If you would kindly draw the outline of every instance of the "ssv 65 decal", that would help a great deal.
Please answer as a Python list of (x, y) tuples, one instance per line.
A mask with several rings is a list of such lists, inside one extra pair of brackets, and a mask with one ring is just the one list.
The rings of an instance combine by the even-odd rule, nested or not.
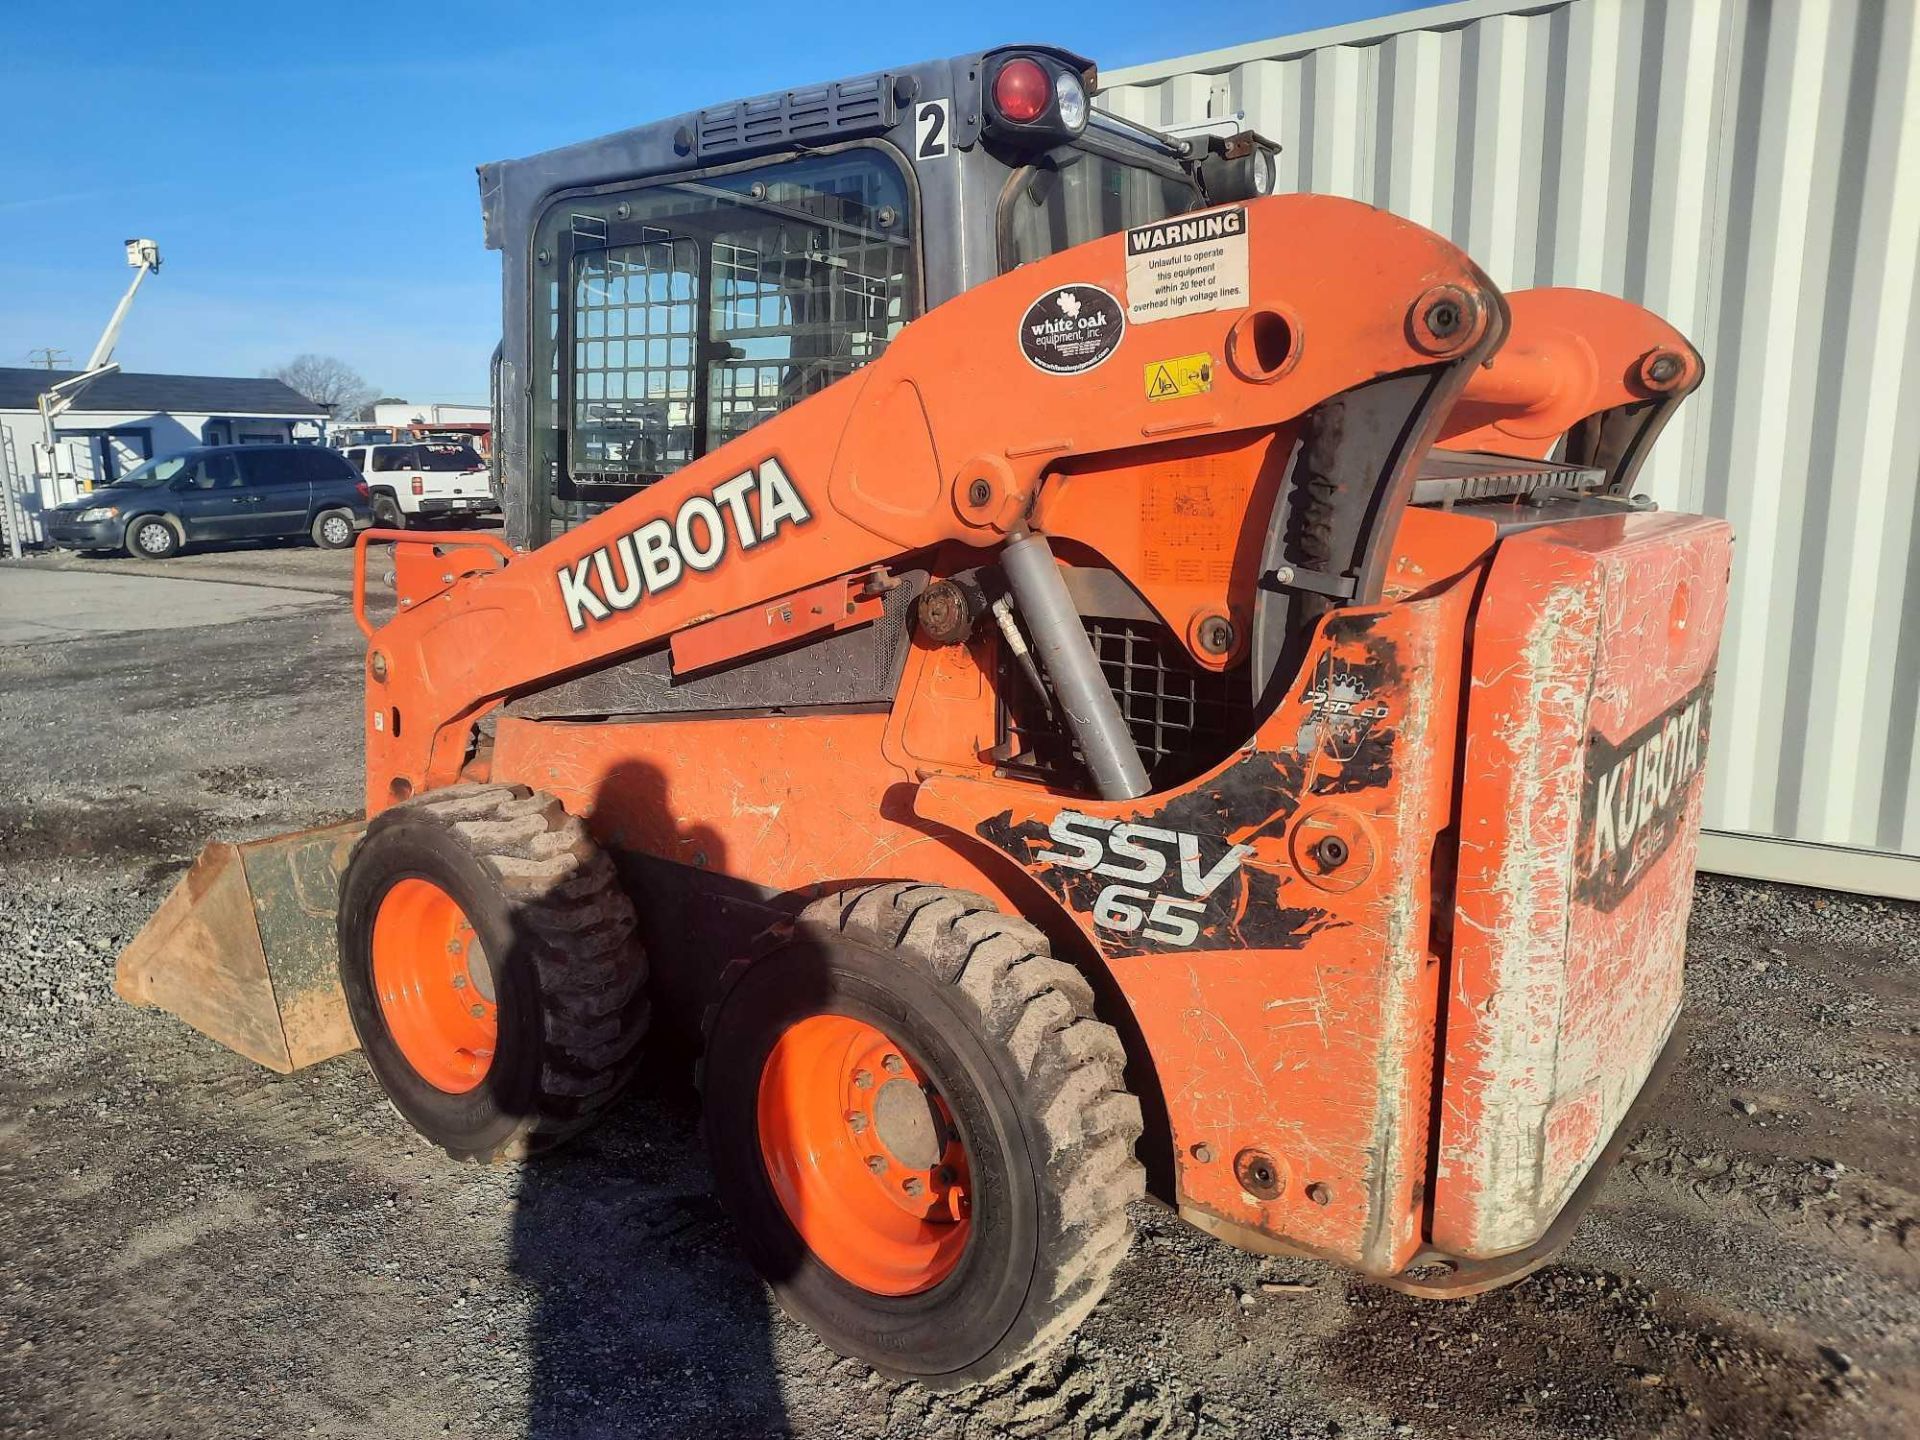
[(1102, 928), (1166, 945), (1191, 946), (1198, 938), (1206, 899), (1239, 869), (1253, 847), (1237, 844), (1209, 863), (1202, 861), (1200, 837), (1191, 833), (1061, 811), (1051, 821), (1048, 835), (1058, 849), (1034, 853), (1034, 861), (1112, 879), (1094, 901), (1094, 922)]
[(1320, 930), (1336, 923), (1316, 890), (1296, 904), (1285, 865), (1262, 863), (1257, 846), (1279, 843), (1309, 780), (1309, 763), (1296, 753), (1253, 750), (1217, 774), (1204, 787), (1145, 802), (1151, 807), (1124, 817), (1102, 817), (1053, 808), (1016, 820), (1011, 810), (980, 820), (977, 835), (1026, 870), (1085, 922), (1104, 954), (1115, 958), (1170, 951), (1299, 950)]
[(705, 492), (686, 496), (672, 519), (657, 517), (556, 571), (571, 630), (580, 631), (677, 584), (689, 570), (702, 573), (715, 569), (734, 551), (751, 549), (776, 537), (783, 526), (805, 524), (812, 515), (799, 490), (776, 458), (768, 457), (754, 469), (740, 473)]

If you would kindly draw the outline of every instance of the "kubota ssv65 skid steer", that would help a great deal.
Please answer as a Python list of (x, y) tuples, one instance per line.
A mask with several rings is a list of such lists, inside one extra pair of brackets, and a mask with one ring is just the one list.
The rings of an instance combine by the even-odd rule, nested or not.
[(1272, 195), (1273, 149), (1253, 134), (1177, 141), (1092, 110), (1093, 67), (1058, 49), (1024, 46), (726, 105), (480, 172), (489, 243), (503, 252), (504, 338), (494, 377), (509, 535), (389, 533), (397, 609), (365, 628), (366, 823), (208, 852), (121, 960), (120, 985), (283, 1071), (358, 1045), (403, 1116), (459, 1158), (534, 1152), (591, 1123), (628, 1079), (652, 1010), (701, 1035), (706, 1135), (717, 1187), (780, 1301), (841, 1351), (942, 1386), (999, 1374), (1065, 1334), (1095, 1303), (1129, 1243), (1128, 1203), (1147, 1189), (1230, 1244), (1321, 1256), (1420, 1294), (1467, 1293), (1526, 1273), (1565, 1239), (1672, 1048), (1730, 536), (1720, 521), (1653, 512), (1633, 479), (1668, 414), (1702, 379), (1701, 358), (1669, 325), (1624, 301), (1566, 289), (1504, 295), (1450, 242), (1392, 215), (1337, 198)]

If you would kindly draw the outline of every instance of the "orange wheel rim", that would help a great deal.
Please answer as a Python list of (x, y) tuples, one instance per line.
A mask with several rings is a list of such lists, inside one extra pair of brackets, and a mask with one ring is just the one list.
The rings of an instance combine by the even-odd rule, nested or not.
[(478, 936), (460, 906), (440, 886), (422, 878), (406, 878), (393, 885), (383, 897), (373, 926), (372, 961), (374, 985), (386, 1027), (404, 1058), (425, 1081), (443, 1092), (461, 1095), (476, 1088), (488, 1072), (497, 1045), (498, 1021), (492, 970)]
[(800, 1021), (781, 1034), (766, 1061), (758, 1090), (757, 1116), (762, 1157), (776, 1196), (791, 1223), (814, 1254), (844, 1280), (875, 1294), (903, 1296), (930, 1289), (952, 1272), (969, 1242), (972, 1197), (966, 1153), (945, 1100), (901, 1047), (877, 1027), (844, 1015), (816, 1015)]

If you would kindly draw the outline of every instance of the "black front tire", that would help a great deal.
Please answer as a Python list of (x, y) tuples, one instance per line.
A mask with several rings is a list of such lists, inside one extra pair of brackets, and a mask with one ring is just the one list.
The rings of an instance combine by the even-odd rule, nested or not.
[(146, 559), (165, 559), (177, 554), (180, 548), (180, 535), (169, 522), (159, 516), (142, 516), (129, 523), (125, 537), (125, 548), (130, 555)]
[[(785, 1309), (841, 1353), (941, 1390), (979, 1383), (1029, 1362), (1069, 1334), (1097, 1304), (1131, 1239), (1127, 1203), (1144, 1192), (1144, 1173), (1133, 1152), (1142, 1130), (1140, 1103), (1123, 1088), (1124, 1053), (1116, 1031), (1093, 1018), (1093, 995), (1084, 975), (1051, 956), (1046, 939), (1032, 924), (1006, 916), (981, 897), (939, 887), (893, 883), (836, 894), (807, 907), (790, 942), (739, 970), (708, 1019), (703, 1076), (706, 1139), (719, 1193), (732, 1214), (744, 1248)], [(883, 1030), (936, 1085), (966, 1144), (973, 1189), (972, 1232), (956, 1268), (928, 1290), (901, 1296), (876, 1294), (848, 1282), (816, 1256), (789, 1219), (769, 1180), (757, 1125), (760, 1078), (775, 1044), (797, 1022), (819, 1014), (849, 1015)]]
[[(404, 1120), (456, 1158), (481, 1162), (539, 1152), (586, 1128), (609, 1106), (631, 1075), (649, 1019), (645, 958), (635, 937), (635, 913), (610, 860), (554, 798), (519, 786), (463, 784), (425, 794), (380, 813), (354, 848), (343, 875), (338, 922), (340, 973), (350, 1015), (370, 1067)], [(498, 1044), (482, 1084), (457, 1095), (433, 1086), (408, 1062), (387, 1026), (373, 979), (374, 921), (390, 888), (408, 877), (430, 880), (458, 903), (490, 957), (498, 1009)]]

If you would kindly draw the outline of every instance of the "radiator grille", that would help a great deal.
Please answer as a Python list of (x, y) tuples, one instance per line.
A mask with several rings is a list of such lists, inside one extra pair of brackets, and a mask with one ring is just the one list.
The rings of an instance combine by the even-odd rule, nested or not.
[[(1213, 765), (1245, 740), (1253, 727), (1244, 669), (1217, 673), (1196, 668), (1165, 627), (1153, 621), (1087, 616), (1082, 622), (1155, 789), (1183, 782)], [(998, 670), (1004, 767), (1074, 784), (1085, 784), (1084, 766), (1063, 720), (1047, 718), (1022, 673), (1003, 652)]]

